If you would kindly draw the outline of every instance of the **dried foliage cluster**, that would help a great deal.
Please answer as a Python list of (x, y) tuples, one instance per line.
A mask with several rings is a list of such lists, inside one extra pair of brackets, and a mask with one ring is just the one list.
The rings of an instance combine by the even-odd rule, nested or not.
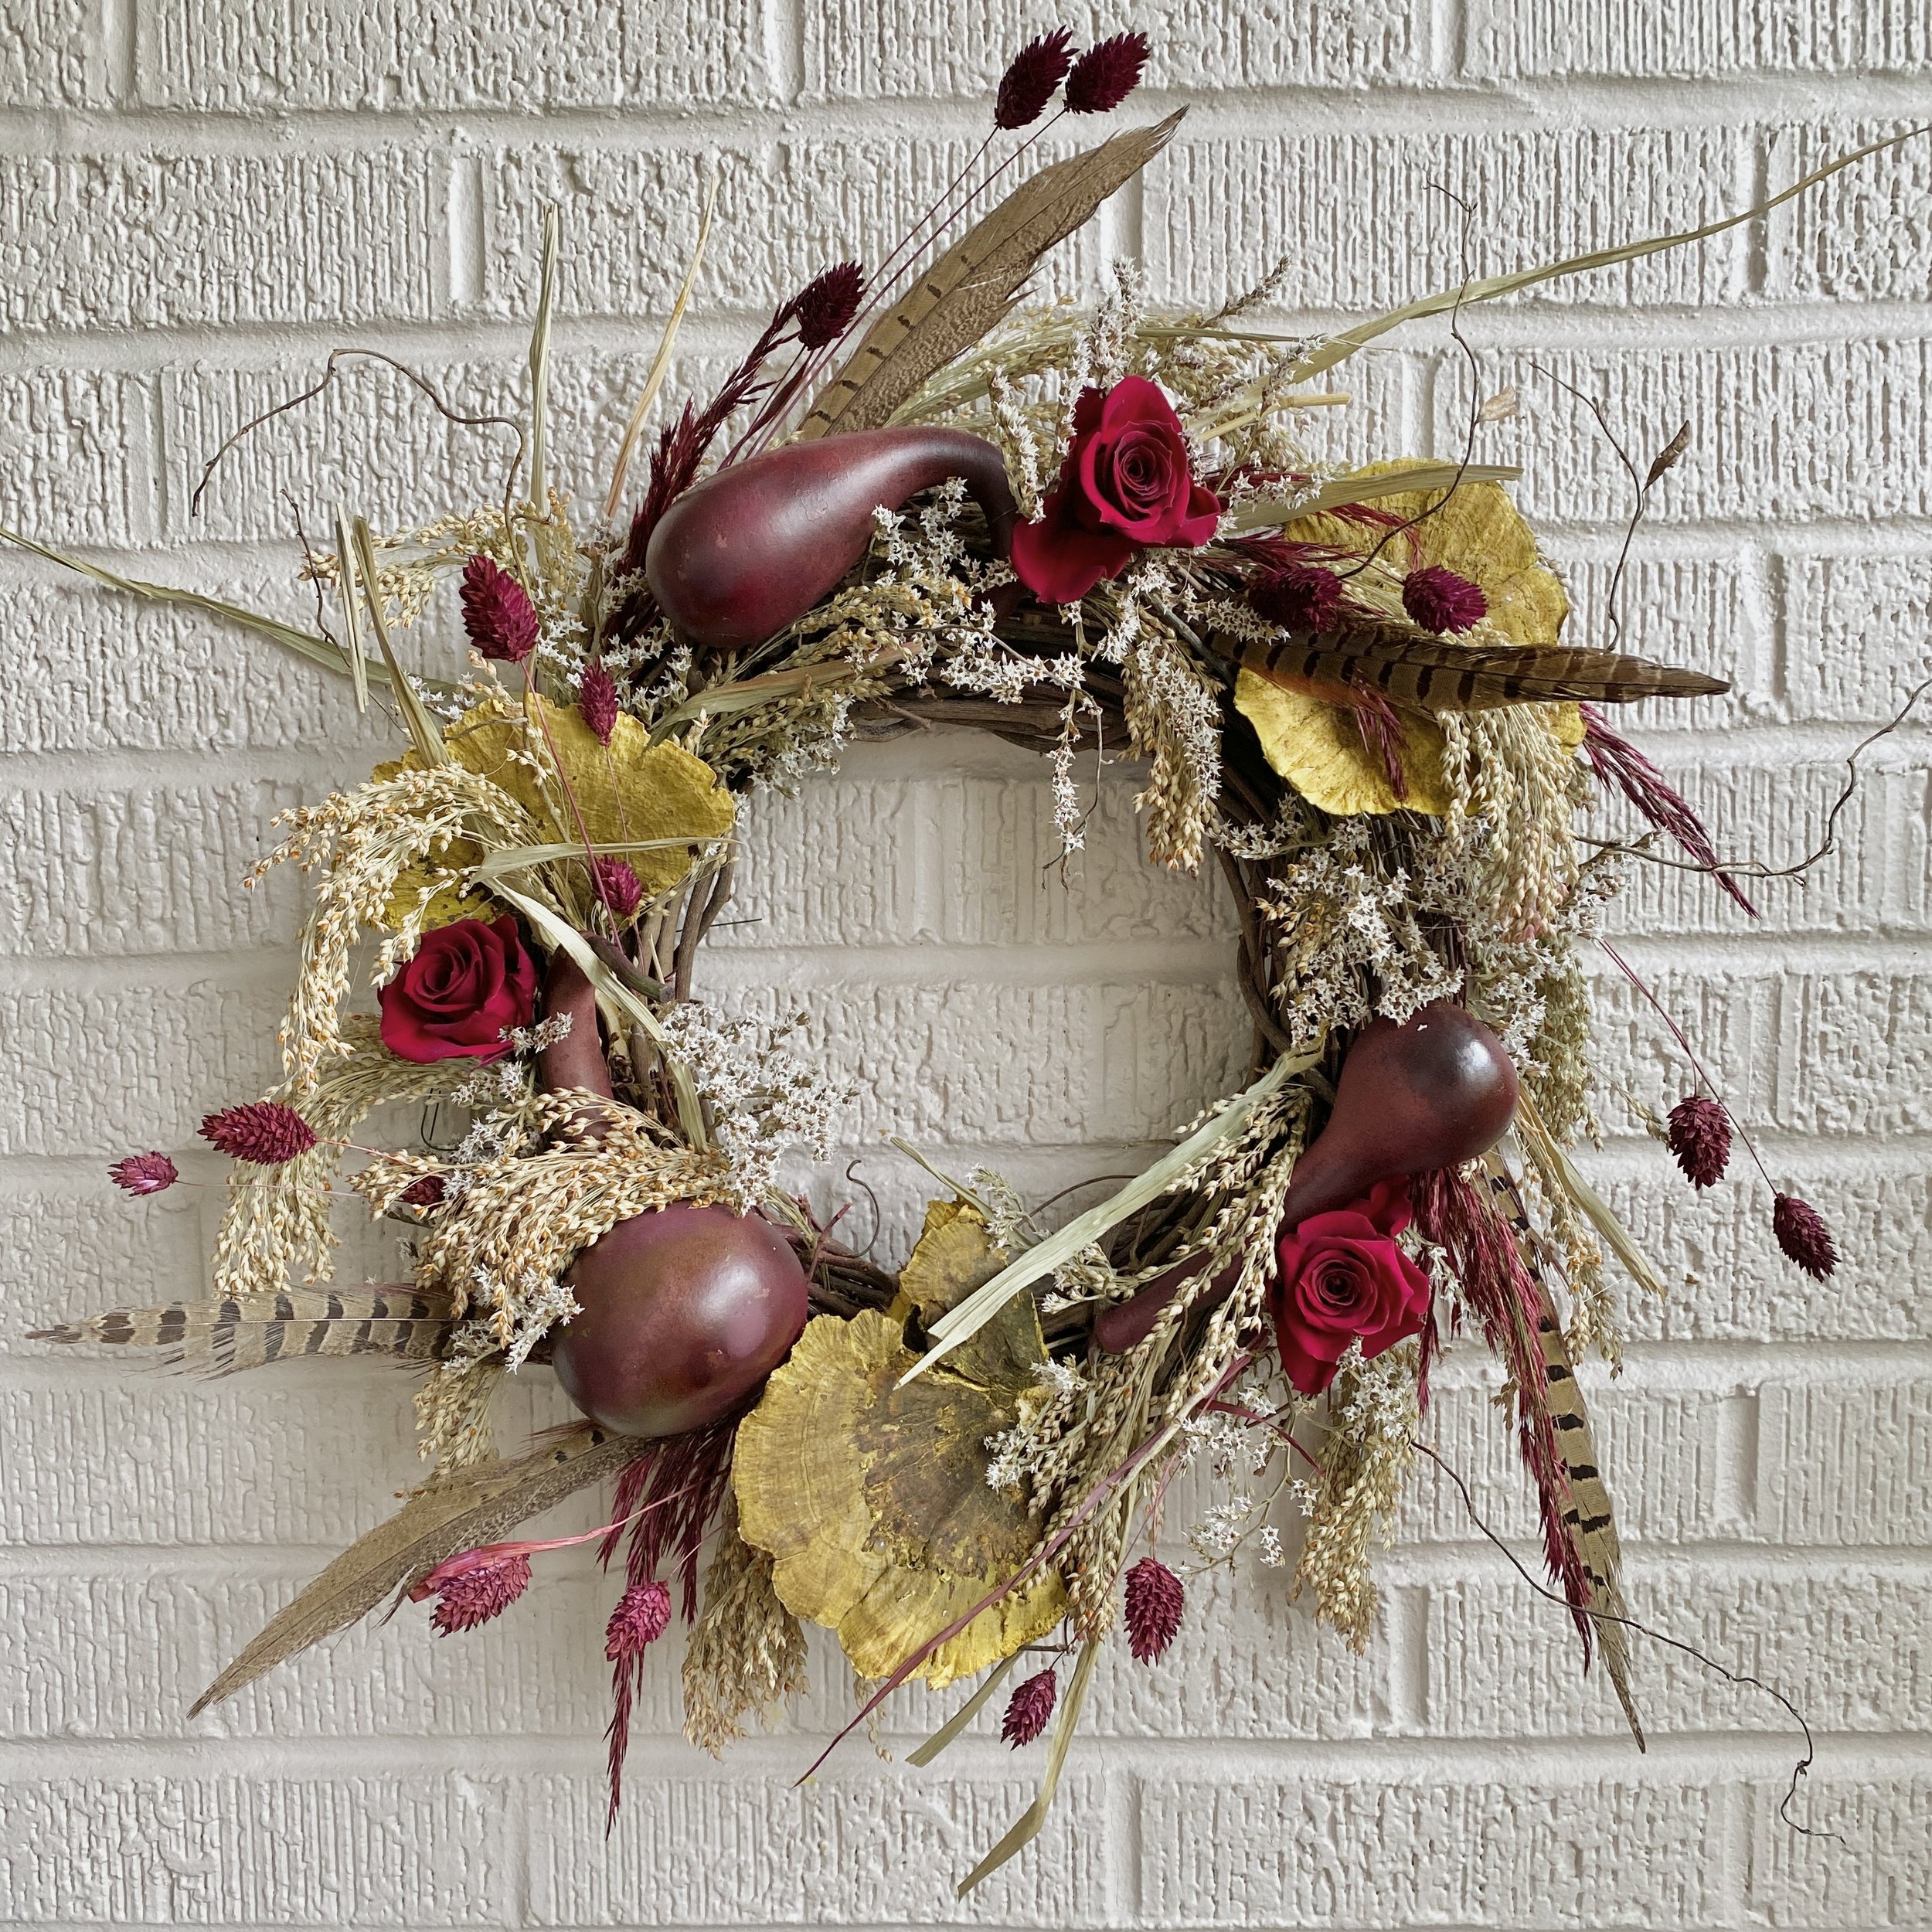
[[(1586, 959), (1624, 864), (1665, 838), (1743, 903), (1689, 807), (1605, 721), (1600, 706), (1722, 689), (1699, 674), (1580, 641), (1565, 592), (1477, 441), (1509, 399), (1484, 406), (1456, 457), (1335, 465), (1311, 454), (1329, 372), (1389, 327), (1695, 237), (1677, 236), (1450, 291), (1325, 341), (1285, 339), (1262, 324), (1273, 284), (1182, 314), (1151, 310), (1131, 269), (1091, 308), (1021, 301), (1035, 264), (1160, 151), (1172, 120), (1032, 172), (980, 213), (1015, 155), (985, 150), (874, 276), (842, 262), (784, 305), (717, 394), (668, 413), (631, 512), (630, 472), (677, 325), (626, 436), (602, 515), (583, 515), (546, 478), (544, 386), (558, 236), (549, 235), (528, 417), (503, 499), (391, 534), (339, 515), (333, 546), (304, 553), (315, 631), (213, 605), (390, 709), (407, 746), (364, 784), (288, 815), (276, 854), (315, 885), (274, 1091), (208, 1130), (234, 1161), (210, 1300), (77, 1321), (51, 1339), (158, 1344), (223, 1372), (291, 1355), (381, 1353), (419, 1366), (424, 1486), (294, 1599), (210, 1688), (214, 1699), (396, 1594), (435, 1600), (444, 1631), (499, 1614), (554, 1543), (505, 1540), (521, 1521), (587, 1485), (617, 1484), (600, 1553), (626, 1569), (611, 1623), (613, 1803), (640, 1660), (682, 1609), (689, 1735), (716, 1750), (801, 1688), (805, 1618), (830, 1627), (873, 1691), (989, 1673), (918, 1762), (947, 1744), (1026, 1655), (1002, 1728), (1016, 1747), (1052, 1731), (1041, 1799), (968, 1879), (975, 1883), (1039, 1828), (1101, 1644), (1124, 1620), (1132, 1656), (1151, 1665), (1174, 1641), (1195, 1574), (1252, 1558), (1361, 1645), (1376, 1614), (1372, 1563), (1417, 1461), (1434, 1361), (1463, 1337), (1492, 1351), (1540, 1517), (1549, 1575), (1636, 1724), (1612, 1515), (1574, 1370), (1586, 1352), (1619, 1361), (1611, 1270), (1661, 1287), (1568, 1151), (1594, 1130)], [(1045, 753), (1063, 846), (1077, 852), (1102, 764), (1136, 758), (1151, 860), (1225, 874), (1240, 917), (1238, 972), (1254, 1026), (1250, 1083), (1191, 1124), (1143, 1175), (1055, 1230), (988, 1172), (955, 1183), (897, 1276), (866, 1261), (777, 1176), (785, 1148), (829, 1149), (842, 1094), (779, 1043), (694, 999), (699, 946), (728, 903), (740, 813), (864, 738), (951, 723), (992, 730)], [(579, 1262), (615, 1229), (693, 1206), (757, 1217), (782, 1235), (808, 1281), (811, 1320), (757, 1398), (692, 1430), (634, 1436), (590, 1420), (504, 1457), (489, 1427), (502, 1379), (549, 1362), (580, 1315)], [(1509, 1136), (1449, 1165), (1397, 1165), (1324, 1232), (1286, 1214), (1359, 1043), (1450, 1010), (1488, 1022), (1521, 1086)], [(856, 502), (858, 535), (824, 588), (742, 637), (691, 618), (683, 534), (724, 484), (855, 451), (987, 447), (1005, 488), (951, 460)], [(1000, 91), (996, 134), (1118, 104), (1148, 50), (1125, 35), (1076, 57), (1063, 34), (1023, 49)], [(413, 1260), (404, 1282), (331, 1285), (332, 1215), (348, 1199), (399, 1229)], [(1701, 1071), (1666, 1131), (1697, 1186), (1724, 1171), (1733, 1123)], [(459, 613), (471, 651), (457, 682), (406, 671), (399, 643)], [(1577, 819), (1608, 787), (1650, 821), (1638, 842), (1579, 843)], [(1776, 1238), (1815, 1274), (1834, 1260), (1816, 1215), (1778, 1194)], [(377, 1108), (433, 1109), (430, 1138), (371, 1151), (351, 1138)], [(1191, 1468), (1212, 1486), (1199, 1521), (1171, 1523), (1170, 1485)], [(764, 583), (842, 540), (828, 529), (761, 563)], [(116, 1168), (131, 1193), (179, 1178), (158, 1151)], [(788, 525), (767, 502), (746, 541), (778, 543)], [(381, 1014), (349, 1010), (366, 969)]]

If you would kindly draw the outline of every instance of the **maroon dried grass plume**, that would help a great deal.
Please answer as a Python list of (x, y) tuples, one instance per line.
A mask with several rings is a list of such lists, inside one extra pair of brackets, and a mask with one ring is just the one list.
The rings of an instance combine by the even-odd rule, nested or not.
[(1012, 1694), (1002, 1722), (1001, 1737), (1015, 1750), (1035, 1741), (1044, 1731), (1055, 1708), (1057, 1697), (1056, 1677), (1050, 1666), (1020, 1684)]
[(1689, 804), (1644, 754), (1613, 730), (1599, 712), (1587, 703), (1579, 707), (1585, 729), (1583, 750), (1600, 783), (1617, 789), (1649, 824), (1671, 837), (1689, 856), (1706, 870), (1748, 916), (1758, 917), (1757, 911), (1732, 875), (1722, 868), (1709, 834)]
[(179, 1179), (179, 1170), (171, 1158), (157, 1151), (127, 1156), (109, 1167), (107, 1172), (113, 1183), (131, 1196), (147, 1196), (158, 1192), (175, 1184)]
[(1832, 1275), (1838, 1260), (1835, 1247), (1826, 1223), (1815, 1209), (1800, 1198), (1780, 1192), (1774, 1195), (1773, 1228), (1778, 1244), (1785, 1256), (1815, 1279), (1822, 1281)]
[(318, 1144), (317, 1136), (307, 1121), (294, 1109), (279, 1102), (264, 1101), (226, 1108), (204, 1117), (199, 1131), (202, 1137), (231, 1158), (264, 1165), (280, 1165), (311, 1150)]
[(1185, 1588), (1178, 1576), (1151, 1556), (1136, 1563), (1127, 1573), (1124, 1588), (1124, 1617), (1131, 1654), (1137, 1662), (1150, 1662), (1159, 1658), (1172, 1645), (1179, 1627), (1185, 1602)]
[(1342, 605), (1342, 582), (1334, 572), (1312, 566), (1291, 562), (1257, 580), (1249, 591), (1249, 603), (1260, 616), (1287, 631), (1299, 633), (1318, 633), (1331, 627)]
[(1067, 111), (1078, 114), (1108, 112), (1124, 100), (1138, 83), (1151, 49), (1145, 35), (1130, 31), (1097, 43), (1076, 60), (1066, 81), (1065, 99)]
[(623, 1592), (607, 1624), (605, 1655), (608, 1662), (619, 1663), (635, 1658), (664, 1634), (672, 1620), (672, 1606), (669, 1590), (663, 1581), (655, 1579), (629, 1586)]
[(1725, 1173), (1731, 1149), (1731, 1129), (1726, 1111), (1720, 1104), (1708, 1097), (1694, 1095), (1681, 1100), (1670, 1112), (1666, 1143), (1692, 1185), (1700, 1190), (1714, 1185)]
[(1479, 586), (1441, 565), (1430, 565), (1411, 570), (1404, 579), (1401, 594), (1404, 609), (1418, 627), (1437, 634), (1453, 634), (1470, 629), (1487, 614), (1487, 598)]
[(439, 1587), (437, 1604), (430, 1619), (433, 1628), (444, 1636), (473, 1628), (498, 1616), (521, 1597), (532, 1580), (529, 1554), (514, 1549), (492, 1561), (456, 1572), (443, 1580)]
[(622, 924), (634, 917), (644, 896), (642, 883), (630, 864), (621, 858), (594, 857), (590, 862), (595, 896)]
[(1013, 57), (1000, 82), (995, 102), (995, 121), (996, 128), (1010, 131), (1032, 124), (1043, 111), (1072, 65), (1070, 31), (1057, 28), (1030, 41)]
[(825, 347), (842, 335), (856, 315), (865, 291), (865, 275), (860, 263), (848, 259), (822, 272), (804, 287), (790, 305), (799, 342), (808, 351)]
[(578, 709), (581, 718), (602, 746), (609, 745), (620, 710), (616, 682), (600, 658), (587, 666), (579, 686)]
[(479, 553), (471, 557), (464, 570), (460, 594), (464, 628), (472, 646), (485, 659), (520, 665), (533, 653), (538, 640), (538, 618), (524, 588), (488, 556)]
[(397, 1198), (401, 1203), (427, 1209), (440, 1205), (446, 1193), (446, 1177), (439, 1174), (425, 1174), (410, 1182)]

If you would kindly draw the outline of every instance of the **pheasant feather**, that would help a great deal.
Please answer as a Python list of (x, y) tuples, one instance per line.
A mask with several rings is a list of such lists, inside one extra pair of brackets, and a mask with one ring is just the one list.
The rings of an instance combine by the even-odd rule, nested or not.
[(164, 1349), (166, 1365), (207, 1366), (218, 1375), (302, 1355), (342, 1356), (375, 1353), (406, 1360), (431, 1361), (441, 1355), (452, 1323), (448, 1298), (403, 1287), (376, 1287), (253, 1294), (117, 1311), (32, 1332), (31, 1339), (64, 1344), (88, 1344)]
[(1524, 702), (1588, 702), (1621, 704), (1653, 696), (1683, 698), (1719, 694), (1730, 688), (1727, 682), (1699, 672), (1617, 652), (1586, 648), (1470, 645), (1443, 638), (1364, 631), (1324, 640), (1291, 639), (1245, 655), (1246, 667), (1271, 682), (1296, 687), (1312, 682), (1376, 691), (1396, 703), (1433, 712), (1480, 710)]
[(1548, 1287), (1535, 1261), (1534, 1239), (1520, 1196), (1506, 1174), (1498, 1171), (1492, 1158), (1489, 1184), (1498, 1209), (1511, 1223), (1536, 1299), (1537, 1337), (1543, 1364), (1544, 1397), (1567, 1481), (1569, 1498), (1559, 1512), (1565, 1534), (1590, 1585), (1589, 1616), (1601, 1658), (1639, 1750), (1646, 1743), (1630, 1686), (1627, 1630), (1621, 1621), (1629, 1613), (1621, 1587), (1621, 1546), (1610, 1495), (1602, 1476), (1587, 1412)]

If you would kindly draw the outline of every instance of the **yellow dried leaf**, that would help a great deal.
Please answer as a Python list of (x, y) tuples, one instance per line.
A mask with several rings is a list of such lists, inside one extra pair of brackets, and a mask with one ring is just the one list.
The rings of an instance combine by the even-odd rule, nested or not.
[[(1443, 736), (1435, 720), (1406, 710), (1397, 713), (1408, 798), (1398, 800), (1379, 754), (1369, 748), (1348, 709), (1325, 701), (1315, 691), (1287, 689), (1243, 669), (1237, 682), (1236, 706), (1253, 725), (1270, 767), (1318, 808), (1335, 815), (1382, 815), (1406, 808), (1440, 815), (1450, 804), (1442, 770)], [(1417, 526), (1413, 535), (1417, 563), (1444, 565), (1481, 586), (1499, 641), (1527, 648), (1555, 645), (1570, 611), (1566, 594), (1556, 575), (1539, 561), (1536, 538), (1500, 483), (1466, 481), (1454, 491), (1405, 492), (1378, 499), (1378, 507), (1407, 520), (1449, 498), (1444, 507)], [(1373, 549), (1383, 532), (1331, 513), (1302, 518), (1284, 526), (1284, 537), (1361, 555)], [(1538, 717), (1566, 749), (1581, 744), (1583, 726), (1576, 704), (1539, 706)], [(1413, 466), (1408, 460), (1369, 465), (1362, 474), (1380, 475)], [(1389, 547), (1406, 566), (1412, 553), (1405, 537)]]
[(1305, 692), (1284, 687), (1243, 668), (1236, 682), (1236, 707), (1253, 724), (1270, 766), (1318, 809), (1335, 815), (1380, 815), (1407, 809), (1439, 815), (1447, 811), (1449, 801), (1442, 770), (1443, 735), (1433, 719), (1413, 713), (1399, 713), (1403, 768), (1408, 781), (1408, 798), (1397, 799), (1380, 757), (1366, 748), (1351, 711)]
[[(1560, 579), (1539, 560), (1536, 538), (1500, 483), (1464, 482), (1454, 490), (1403, 492), (1379, 499), (1376, 506), (1406, 520), (1418, 517), (1447, 497), (1447, 504), (1382, 552), (1406, 569), (1412, 555), (1418, 565), (1442, 565), (1478, 584), (1485, 592), (1489, 620), (1502, 641), (1525, 646), (1555, 645), (1569, 613), (1568, 598)], [(1330, 514), (1302, 518), (1285, 526), (1281, 534), (1291, 542), (1316, 543), (1359, 555), (1373, 549), (1383, 530)], [(1363, 474), (1383, 474), (1414, 466), (1415, 458), (1367, 465)]]
[[(857, 1672), (881, 1678), (1024, 1566), (1038, 1532), (1020, 1505), (986, 1485), (985, 1437), (1013, 1423), (1046, 1353), (1030, 1298), (1022, 1298), (931, 1373), (901, 1389), (896, 1383), (916, 1358), (904, 1345), (902, 1322), (868, 1310), (851, 1321), (816, 1318), (737, 1432), (733, 1478), (744, 1538), (773, 1556), (774, 1587), (788, 1610), (834, 1629)], [(1049, 1631), (1065, 1613), (1061, 1580), (1047, 1570), (990, 1607), (930, 1658), (919, 1673), (937, 1688), (977, 1672)], [(929, 1208), (925, 1233), (901, 1277), (906, 1304), (937, 1313), (998, 1272), (1000, 1263), (974, 1209), (946, 1202)]]
[[(608, 747), (602, 746), (577, 712), (532, 695), (522, 715), (494, 700), (473, 707), (443, 734), (450, 757), (468, 769), (489, 777), (521, 803), (552, 842), (577, 845), (586, 836), (597, 845), (659, 840), (691, 842), (624, 854), (650, 897), (675, 886), (690, 870), (702, 845), (730, 833), (736, 811), (732, 796), (705, 762), (671, 743), (651, 744), (645, 727), (626, 713), (617, 716)], [(444, 889), (431, 906), (430, 926), (464, 917), (490, 917), (495, 910), (488, 897)], [(432, 875), (420, 867), (403, 875), (389, 903), (391, 920), (413, 906)], [(486, 855), (480, 847), (460, 841), (438, 856), (438, 874), (478, 863)], [(413, 751), (373, 774), (379, 780), (420, 766), (419, 755)]]

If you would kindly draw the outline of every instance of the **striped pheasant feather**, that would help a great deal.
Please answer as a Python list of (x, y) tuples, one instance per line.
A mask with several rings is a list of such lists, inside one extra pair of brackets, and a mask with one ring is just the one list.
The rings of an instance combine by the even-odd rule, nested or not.
[(1488, 1179), (1496, 1206), (1510, 1223), (1537, 1298), (1536, 1331), (1543, 1363), (1546, 1400), (1570, 1493), (1560, 1515), (1563, 1529), (1590, 1585), (1591, 1600), (1587, 1607), (1602, 1659), (1639, 1750), (1645, 1748), (1645, 1739), (1630, 1685), (1628, 1634), (1624, 1624), (1610, 1620), (1629, 1615), (1621, 1586), (1621, 1548), (1611, 1497), (1603, 1478), (1585, 1405), (1549, 1290), (1536, 1259), (1537, 1242), (1515, 1183), (1492, 1155)]
[(1317, 639), (1287, 639), (1270, 648), (1251, 648), (1243, 659), (1247, 668), (1270, 681), (1315, 682), (1372, 689), (1399, 704), (1429, 711), (1470, 711), (1525, 702), (1580, 701), (1621, 704), (1653, 696), (1686, 698), (1719, 694), (1730, 688), (1727, 682), (1700, 672), (1594, 648), (1468, 646), (1448, 639), (1365, 631)]
[(339, 1356), (374, 1353), (405, 1360), (430, 1360), (439, 1356), (452, 1325), (448, 1301), (403, 1285), (240, 1296), (143, 1308), (121, 1309), (34, 1332), (29, 1338), (66, 1344), (87, 1343), (163, 1349), (166, 1365), (208, 1366), (212, 1373), (224, 1374), (304, 1355)]

